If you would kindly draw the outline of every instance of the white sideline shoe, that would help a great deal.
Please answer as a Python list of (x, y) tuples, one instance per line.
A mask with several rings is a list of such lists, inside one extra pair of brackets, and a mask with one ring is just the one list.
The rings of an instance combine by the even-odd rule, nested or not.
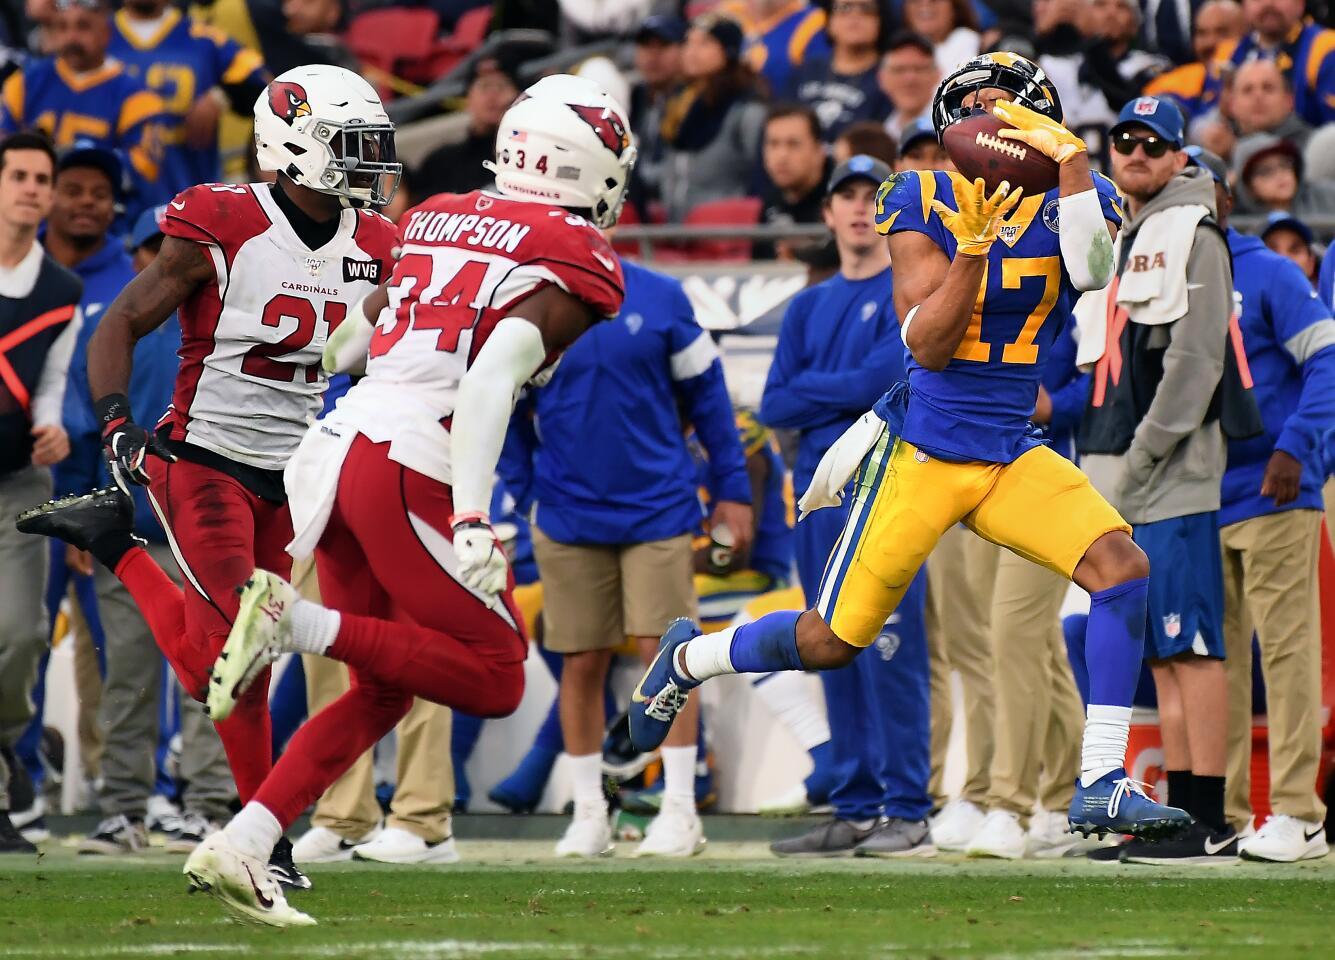
[(556, 857), (594, 858), (611, 855), (613, 849), (611, 827), (606, 807), (602, 804), (577, 804), (573, 818), (555, 849)]
[(1031, 816), (1026, 841), (1026, 856), (1041, 859), (1058, 859), (1088, 849), (1095, 849), (1097, 841), (1086, 840), (1071, 832), (1068, 815), (1065, 811), (1038, 810)]
[(653, 857), (686, 858), (701, 852), (706, 844), (701, 820), (692, 801), (682, 802), (674, 798), (665, 797), (660, 812), (648, 825), (644, 839), (635, 850), (633, 857)]
[(788, 817), (801, 816), (811, 812), (812, 806), (804, 783), (800, 782), (787, 791), (761, 802), (757, 808), (758, 815), (765, 817)]
[(970, 801), (958, 798), (949, 802), (932, 821), (931, 826), (932, 841), (940, 851), (963, 852), (981, 827), (986, 814), (976, 805)]
[(374, 840), (382, 828), (378, 825), (362, 837), (352, 840), (346, 839), (331, 829), (321, 826), (311, 827), (293, 845), (293, 860), (297, 863), (325, 863), (346, 861), (352, 859), (354, 847)]
[(1020, 825), (1019, 816), (1007, 810), (995, 809), (987, 814), (978, 830), (968, 843), (965, 852), (969, 857), (986, 857), (1010, 860), (1023, 859), (1026, 842), (1026, 832)]
[(224, 831), (219, 831), (206, 838), (187, 859), (183, 872), (190, 882), (190, 892), (203, 891), (218, 897), (228, 909), (247, 919), (274, 926), (312, 926), (317, 922), (308, 915), (289, 906), (280, 885), (271, 878), (265, 861), (242, 853), (229, 842)]
[(357, 845), (352, 852), (352, 858), (359, 860), (399, 864), (444, 864), (458, 862), (460, 858), (452, 835), (434, 843), (429, 843), (417, 835), (399, 827), (387, 827), (379, 832), (373, 839)]
[(1271, 815), (1253, 836), (1239, 842), (1239, 855), (1245, 860), (1269, 862), (1293, 862), (1324, 857), (1329, 853), (1323, 823), (1307, 821), (1285, 815)]

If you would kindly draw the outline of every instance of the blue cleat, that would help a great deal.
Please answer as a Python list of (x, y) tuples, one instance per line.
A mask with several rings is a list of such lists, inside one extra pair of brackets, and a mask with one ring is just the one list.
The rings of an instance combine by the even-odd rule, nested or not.
[(676, 716), (686, 705), (689, 690), (699, 685), (698, 681), (689, 680), (681, 676), (674, 666), (676, 651), (683, 644), (700, 635), (700, 630), (694, 622), (686, 618), (679, 618), (671, 623), (661, 639), (657, 654), (632, 694), (628, 710), (631, 740), (636, 749), (645, 752), (656, 750), (666, 737)]
[(1153, 839), (1176, 836), (1194, 822), (1190, 814), (1180, 809), (1157, 803), (1147, 795), (1142, 784), (1128, 777), (1123, 767), (1108, 773), (1086, 788), (1078, 780), (1068, 815), (1071, 832), (1087, 837), (1093, 833), (1100, 837), (1110, 833)]

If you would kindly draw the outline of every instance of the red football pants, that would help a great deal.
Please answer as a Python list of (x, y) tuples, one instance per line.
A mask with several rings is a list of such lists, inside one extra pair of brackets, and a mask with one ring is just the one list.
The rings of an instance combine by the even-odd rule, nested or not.
[[(154, 459), (149, 495), (187, 585), (184, 592), (161, 570), (145, 550), (129, 551), (114, 570), (136, 601), (156, 640), (189, 694), (202, 701), (207, 693), (208, 672), (225, 642), (238, 608), (238, 589), (258, 566), (288, 577), (292, 563), (284, 548), (293, 535), (288, 508), (259, 498), (237, 480), (213, 468), (182, 460), (172, 464)], [(272, 767), (270, 720), (267, 701), (268, 673), (250, 687), (227, 720), (217, 725), (242, 802), (249, 800)]]
[(449, 519), (453, 511), (450, 488), (388, 459), (388, 444), (375, 444), (359, 435), (344, 460), (334, 507), (315, 554), (324, 605), (341, 611), (339, 632), (327, 655), (350, 665), (351, 690), (302, 725), (255, 797), (286, 827), (406, 714), (415, 696), (485, 718), (513, 713), (522, 698), (527, 645), (510, 587), (490, 606), (458, 583)]

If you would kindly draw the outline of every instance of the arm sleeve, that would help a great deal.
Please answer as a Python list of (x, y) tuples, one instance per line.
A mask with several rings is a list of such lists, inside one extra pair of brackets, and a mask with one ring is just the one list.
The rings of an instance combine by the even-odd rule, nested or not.
[(875, 403), (898, 378), (903, 368), (903, 354), (906, 349), (896, 332), (880, 342), (857, 367), (835, 371), (821, 371), (811, 370), (800, 373), (789, 383), (789, 390), (795, 395), (828, 411), (859, 414), (871, 408)]
[(1197, 229), (1186, 271), (1191, 283), (1187, 313), (1171, 325), (1171, 340), (1162, 358), (1163, 372), (1156, 394), (1135, 432), (1129, 451), (1139, 449), (1153, 461), (1165, 459), (1182, 439), (1200, 429), (1223, 372), (1226, 351), (1227, 325), (1232, 309), (1232, 289), (1228, 252), (1221, 237), (1212, 229)]
[(1276, 443), (1276, 449), (1283, 450), (1306, 464), (1317, 460), (1323, 436), (1335, 426), (1335, 322), (1330, 311), (1312, 291), (1309, 282), (1297, 265), (1284, 260), (1278, 264), (1267, 289), (1267, 308), (1278, 339), (1302, 371), (1302, 387), (1297, 407), (1285, 421)]
[(759, 411), (759, 419), (769, 427), (803, 429), (809, 429), (831, 423), (840, 418), (838, 412), (792, 388), (792, 383), (799, 374), (802, 361), (801, 341), (807, 307), (807, 298), (800, 294), (789, 305), (783, 319), (775, 352), (768, 374)]
[(62, 424), (62, 413), (70, 363), (82, 323), (82, 310), (75, 306), (70, 320), (49, 349), (31, 404), (32, 421), (35, 426), (58, 425)]
[(692, 424), (708, 457), (711, 501), (725, 500), (751, 503), (750, 485), (718, 351), (711, 337), (696, 324), (691, 306), (680, 286), (674, 284), (673, 324), (670, 339), (670, 370), (675, 390), (682, 404), (686, 420)]

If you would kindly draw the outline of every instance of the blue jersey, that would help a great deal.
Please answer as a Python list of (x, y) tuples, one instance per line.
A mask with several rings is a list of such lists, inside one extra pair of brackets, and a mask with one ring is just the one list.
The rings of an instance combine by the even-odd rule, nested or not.
[(8, 76), (0, 90), (0, 132), (7, 134), (34, 127), (50, 136), (60, 151), (78, 142), (119, 151), (130, 166), (136, 187), (132, 213), (158, 201), (161, 152), (159, 123), (163, 108), (161, 99), (133, 77), (122, 63), (109, 59), (99, 69), (83, 75), (74, 75), (57, 58), (39, 58), (28, 61), (22, 69)]
[[(945, 460), (1009, 463), (1043, 440), (1029, 424), (1048, 353), (1058, 335), (1068, 327), (1079, 292), (1074, 287), (1062, 261), (1058, 233), (1058, 191), (1054, 189), (1043, 195), (1024, 198), (1000, 228), (998, 241), (993, 243), (972, 319), (952, 359), (943, 371), (931, 371), (907, 357), (909, 396), (900, 436), (927, 452)], [(956, 254), (956, 240), (932, 208), (933, 199), (958, 210), (956, 191), (967, 182), (957, 173), (918, 171), (893, 175), (877, 192), (876, 228), (883, 234), (911, 231), (927, 235), (950, 258)], [(1122, 220), (1120, 195), (1111, 181), (1096, 172), (1092, 176), (1107, 220), (1120, 227)], [(912, 264), (898, 263), (895, 268), (912, 270)]]
[(261, 85), (267, 77), (261, 55), (244, 47), (214, 28), (188, 17), (175, 8), (168, 8), (157, 35), (143, 42), (131, 28), (125, 10), (116, 13), (109, 52), (126, 65), (127, 71), (160, 97), (164, 105), (161, 136), (162, 154), (160, 182), (163, 196), (172, 196), (195, 184), (217, 182), (223, 178), (217, 145), (196, 149), (185, 144), (184, 118), (198, 98), (217, 86), (238, 84), (248, 80)]
[(802, 64), (807, 56), (822, 56), (831, 54), (831, 50), (825, 30), (827, 17), (824, 10), (803, 0), (794, 0), (787, 7), (766, 20), (751, 24), (743, 57), (752, 68), (763, 77), (771, 91), (781, 92), (789, 90), (793, 71)]

